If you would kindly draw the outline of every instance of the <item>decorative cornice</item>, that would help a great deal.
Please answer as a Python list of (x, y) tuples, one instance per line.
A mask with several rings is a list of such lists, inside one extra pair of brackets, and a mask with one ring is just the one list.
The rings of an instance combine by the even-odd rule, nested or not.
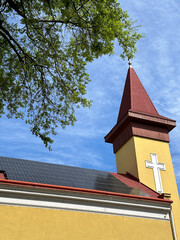
[(172, 201), (163, 200), (159, 199), (159, 201), (147, 201), (142, 199), (138, 201), (135, 199), (103, 195), (84, 194), (75, 192), (64, 191), (60, 191), (47, 189), (32, 188), (32, 189), (26, 187), (19, 186), (15, 186), (3, 187), (3, 185), (0, 185), (0, 205), (5, 205), (27, 207), (45, 208), (61, 210), (65, 210), (86, 212), (118, 215), (131, 217), (135, 217), (156, 219), (170, 221), (170, 213)]
[(114, 127), (105, 137), (105, 142), (113, 143), (114, 152), (116, 153), (120, 147), (128, 141), (132, 136), (136, 136), (168, 142), (170, 141), (168, 132), (169, 133), (176, 125), (176, 121), (169, 119), (159, 115), (158, 117), (150, 115), (143, 113), (128, 111), (128, 113), (123, 117), (121, 121), (117, 123)]

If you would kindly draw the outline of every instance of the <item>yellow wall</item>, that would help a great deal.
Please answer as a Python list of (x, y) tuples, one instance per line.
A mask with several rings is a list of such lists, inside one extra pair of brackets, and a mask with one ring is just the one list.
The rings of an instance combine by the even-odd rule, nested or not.
[(47, 209), (10, 206), (0, 206), (0, 235), (3, 240), (77, 240), (126, 240), (157, 240), (161, 239), (172, 240), (172, 236), (170, 222), (157, 220), (128, 217), (109, 215), (90, 213)]
[(139, 178), (139, 173), (138, 173), (136, 157), (134, 142), (134, 138), (132, 138), (127, 142), (120, 148), (116, 154), (116, 158), (117, 170), (118, 173), (122, 173), (124, 174), (127, 172), (131, 173), (134, 176), (138, 178)]
[(160, 170), (161, 180), (162, 178), (163, 191), (166, 193), (171, 193), (173, 199), (174, 198), (179, 198), (178, 193), (176, 181), (173, 168), (171, 156), (169, 148), (169, 143), (165, 142), (137, 137), (132, 137), (134, 138), (134, 142), (136, 154), (136, 158), (138, 162), (138, 165), (139, 177), (142, 182), (155, 190), (154, 176), (153, 171), (152, 169), (146, 168), (145, 164), (145, 160), (152, 161), (151, 158), (150, 153), (154, 153), (157, 154), (159, 164), (160, 163), (164, 163), (166, 168), (166, 171), (164, 171)]
[[(171, 193), (171, 199), (174, 201), (173, 206), (173, 213), (175, 221), (176, 229), (178, 235), (180, 240), (180, 203), (177, 186), (173, 168), (172, 161), (169, 148), (169, 144), (166, 142), (156, 140), (148, 139), (141, 137), (133, 137), (121, 147), (116, 154), (117, 166), (117, 171), (120, 173), (129, 172), (135, 176), (139, 176), (138, 177), (142, 183), (155, 190), (156, 190), (155, 186), (153, 170), (149, 168), (146, 168), (145, 161), (151, 161), (151, 153), (157, 154), (158, 162), (161, 163), (165, 163), (166, 171), (160, 171), (163, 188), (164, 193)], [(130, 169), (133, 165), (133, 170)], [(132, 158), (132, 164), (130, 163)]]

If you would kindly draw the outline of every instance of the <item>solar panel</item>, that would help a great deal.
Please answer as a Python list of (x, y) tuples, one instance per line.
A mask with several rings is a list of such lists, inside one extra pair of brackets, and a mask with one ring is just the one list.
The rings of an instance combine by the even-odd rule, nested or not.
[(128, 186), (124, 183), (115, 177), (109, 172), (96, 170), (77, 167), (68, 166), (56, 164), (41, 162), (19, 159), (14, 158), (0, 157), (0, 170), (5, 170), (7, 175), (8, 179), (14, 180), (31, 182), (49, 184), (64, 186), (81, 188), (88, 189), (105, 191), (137, 195), (146, 196), (150, 196), (138, 188), (133, 188)]

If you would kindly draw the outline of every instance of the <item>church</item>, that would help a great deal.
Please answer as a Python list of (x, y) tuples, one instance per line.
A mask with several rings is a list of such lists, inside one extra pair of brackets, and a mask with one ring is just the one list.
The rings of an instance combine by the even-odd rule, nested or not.
[(130, 63), (127, 75), (119, 112), (116, 124), (105, 137), (105, 142), (113, 144), (113, 150), (116, 157), (117, 172), (109, 172), (69, 166), (5, 157), (0, 157), (0, 235), (3, 240), (90, 240), (158, 240), (162, 239), (169, 240), (180, 240), (180, 202), (169, 146), (169, 133), (176, 125), (176, 121), (160, 115), (153, 104), (137, 75)]

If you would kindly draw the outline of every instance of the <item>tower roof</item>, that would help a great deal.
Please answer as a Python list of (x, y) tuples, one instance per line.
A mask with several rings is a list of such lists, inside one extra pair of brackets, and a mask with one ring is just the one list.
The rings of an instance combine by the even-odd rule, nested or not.
[(169, 142), (169, 133), (176, 125), (176, 121), (173, 120), (160, 115), (156, 109), (147, 93), (131, 65), (130, 66), (127, 75), (124, 90), (119, 112), (117, 123), (112, 129), (105, 137), (105, 141), (113, 144), (114, 152), (117, 152), (118, 149), (133, 136), (138, 136), (162, 141)]
[(138, 113), (146, 114), (155, 116), (160, 117), (160, 116), (157, 111), (146, 91), (143, 86), (136, 73), (132, 67), (129, 67), (127, 75), (122, 99), (118, 117), (118, 122), (123, 118), (128, 111), (132, 111)]

